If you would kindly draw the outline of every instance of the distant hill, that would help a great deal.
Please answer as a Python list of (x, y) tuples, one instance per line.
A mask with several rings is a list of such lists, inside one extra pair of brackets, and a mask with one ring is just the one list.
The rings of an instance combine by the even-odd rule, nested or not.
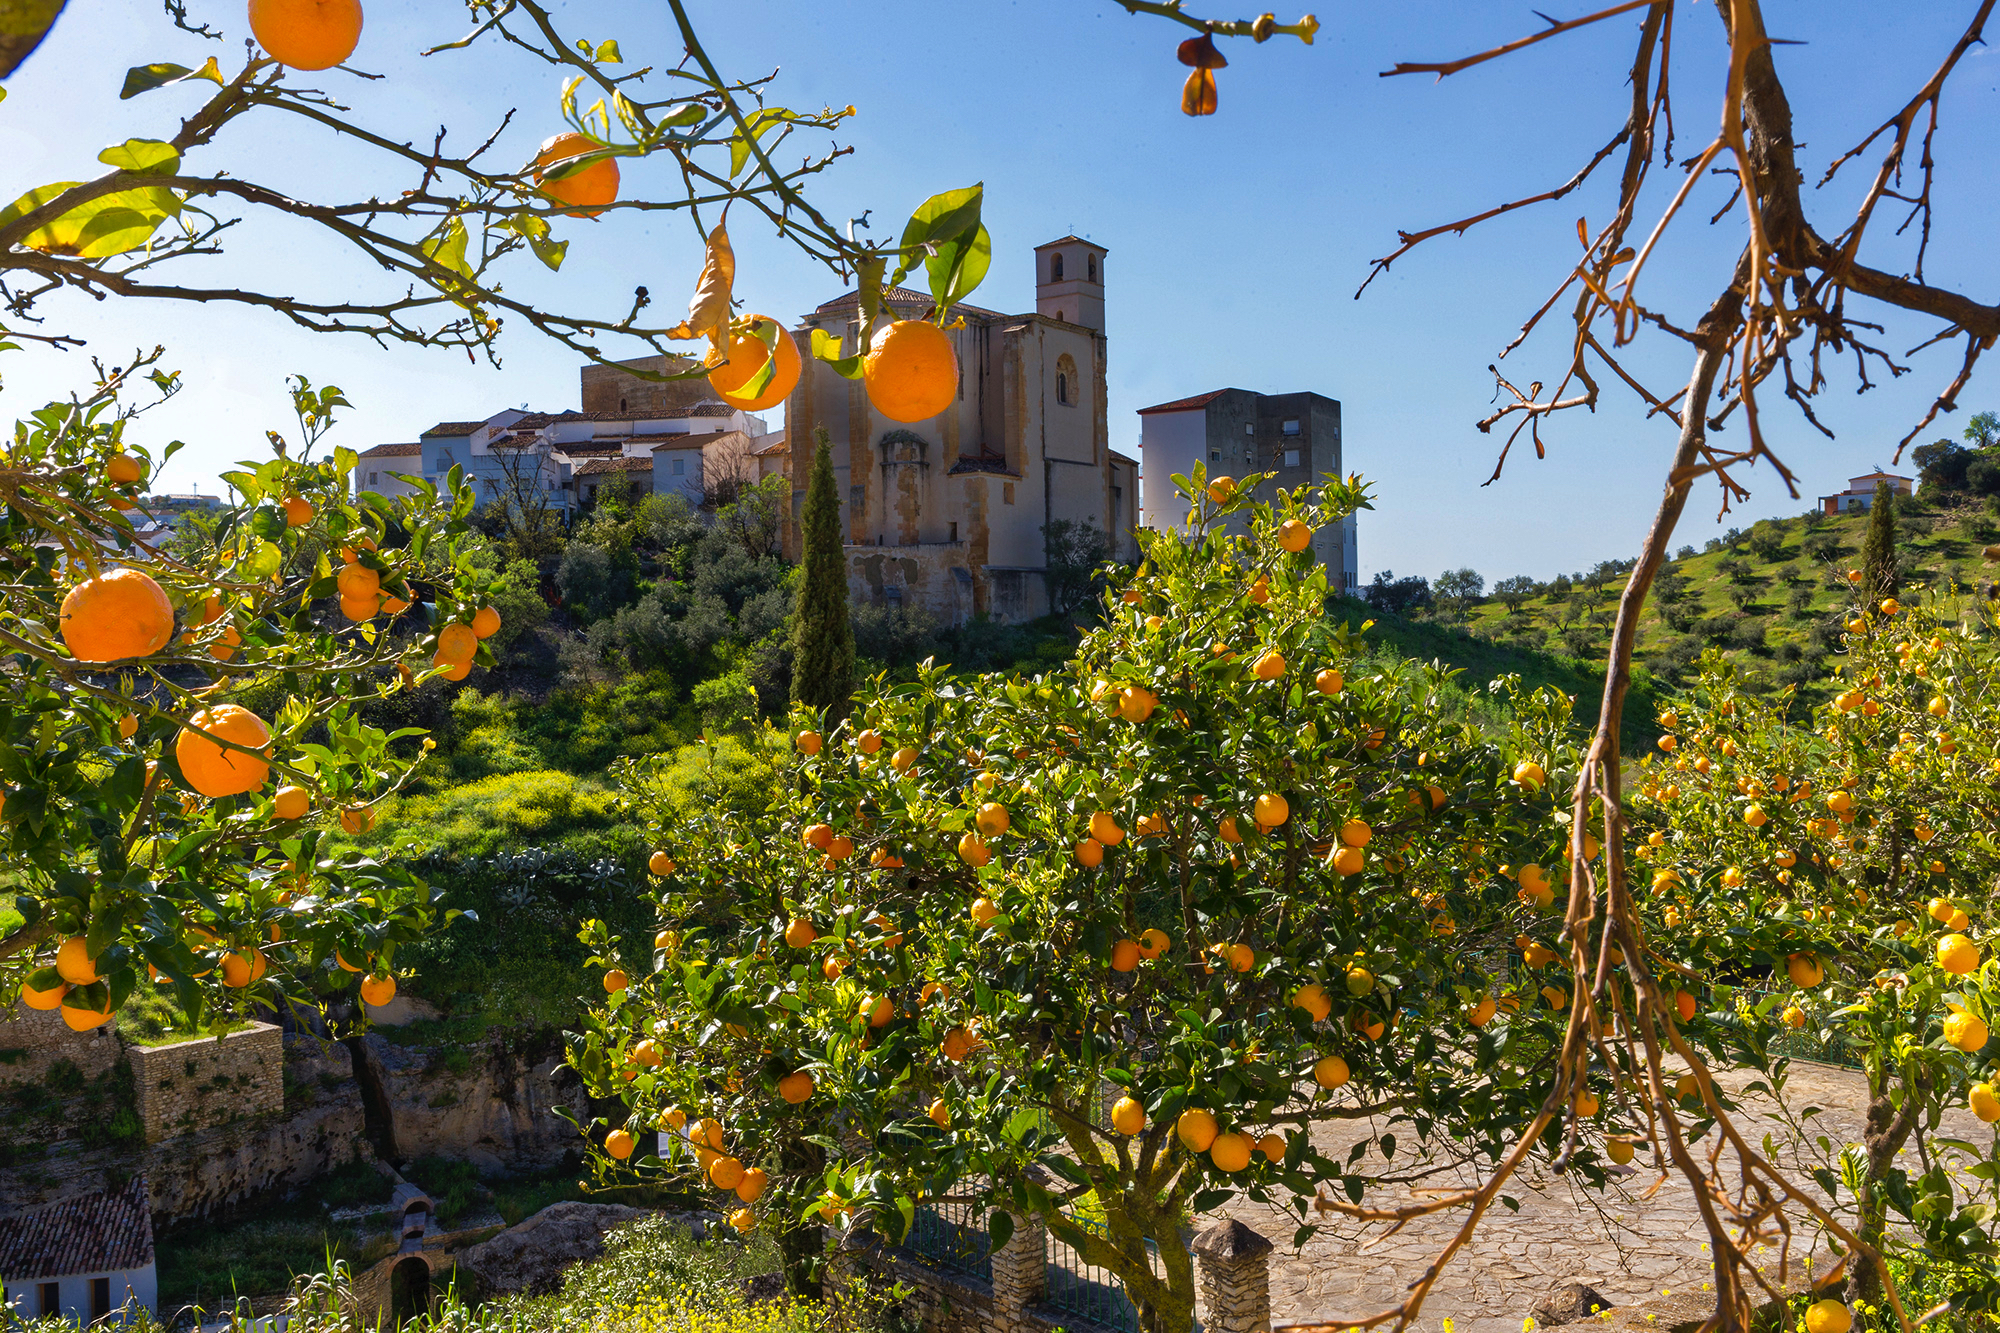
[[(1648, 602), (1634, 663), (1647, 669), (1649, 687), (1667, 693), (1690, 676), (1704, 649), (1717, 648), (1739, 661), (1747, 686), (1762, 693), (1800, 684), (1802, 706), (1819, 700), (1851, 597), (1846, 572), (1857, 565), (1869, 517), (1858, 513), (1761, 521), (1710, 540), (1701, 549), (1684, 544), (1663, 571)], [(1385, 638), (1412, 656), (1439, 658), (1474, 673), (1517, 668), (1532, 679), (1538, 669), (1552, 683), (1593, 679), (1591, 706), (1601, 688), (1601, 665), (1631, 562), (1605, 561), (1589, 572), (1541, 582), (1517, 577), (1490, 582), (1478, 599), (1447, 595), (1455, 580), (1440, 578), (1428, 605), (1399, 616), (1378, 614)], [(1992, 576), (1980, 558), (1982, 547), (2000, 540), (2000, 523), (1982, 502), (1960, 494), (1934, 505), (1921, 498), (1898, 500), (1897, 553), (1905, 588), (1913, 593), (1954, 583), (1970, 591)], [(1628, 705), (1626, 749), (1631, 750), (1636, 710)], [(1497, 667), (1503, 661), (1534, 663), (1536, 667)]]

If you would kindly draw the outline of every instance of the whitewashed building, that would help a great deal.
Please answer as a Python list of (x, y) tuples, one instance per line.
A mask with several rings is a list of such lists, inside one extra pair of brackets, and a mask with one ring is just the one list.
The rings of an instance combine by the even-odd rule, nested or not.
[(82, 1324), (104, 1321), (131, 1322), (142, 1309), (157, 1316), (157, 1284), (149, 1197), (144, 1175), (139, 1175), (119, 1191), (85, 1194), (0, 1219), (0, 1279), (6, 1302), (18, 1319), (60, 1317)]

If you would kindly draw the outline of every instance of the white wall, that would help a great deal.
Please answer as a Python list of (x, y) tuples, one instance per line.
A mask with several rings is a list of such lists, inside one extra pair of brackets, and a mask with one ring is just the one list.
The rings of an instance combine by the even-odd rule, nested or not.
[(115, 1312), (129, 1304), (133, 1312), (140, 1308), (157, 1314), (157, 1284), (154, 1267), (148, 1266), (142, 1269), (120, 1272), (82, 1274), (49, 1279), (6, 1280), (5, 1300), (16, 1305), (15, 1316), (32, 1320), (40, 1314), (39, 1289), (43, 1281), (54, 1281), (59, 1285), (62, 1315), (81, 1324), (91, 1322), (91, 1282), (98, 1278), (108, 1278), (110, 1308)]
[(1183, 412), (1146, 414), (1141, 417), (1141, 454), (1143, 525), (1168, 531), (1181, 527), (1186, 517), (1185, 505), (1178, 497), (1171, 479), (1174, 474), (1190, 475), (1194, 463), (1206, 460), (1206, 410), (1198, 409)]

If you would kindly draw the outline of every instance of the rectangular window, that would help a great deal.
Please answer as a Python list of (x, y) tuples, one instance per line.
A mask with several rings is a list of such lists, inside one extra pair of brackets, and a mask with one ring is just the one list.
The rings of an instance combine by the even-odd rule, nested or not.
[(672, 470), (672, 475), (679, 476), (685, 475), (685, 459), (673, 459)]
[(90, 1294), (91, 1318), (95, 1320), (103, 1318), (111, 1312), (110, 1281), (108, 1277), (90, 1279)]
[(1211, 448), (1209, 452), (1209, 461), (1212, 463), (1219, 463), (1222, 459), (1222, 451), (1218, 448)]
[(1246, 436), (1250, 436), (1254, 435), (1255, 431), (1254, 423), (1250, 422), (1246, 422), (1244, 432)]
[(959, 539), (958, 532), (958, 523), (954, 521), (949, 524), (949, 540), (955, 544)]
[(1297, 468), (1300, 463), (1300, 451), (1296, 449), (1286, 449), (1284, 453), (1284, 466), (1288, 468)]
[(862, 512), (865, 504), (866, 490), (865, 486), (850, 486), (850, 511), (857, 514)]
[(1289, 419), (1282, 422), (1281, 434), (1286, 437), (1296, 437), (1300, 435), (1300, 421), (1296, 419)]
[(378, 473), (375, 471), (371, 471), (368, 476), (368, 483), (371, 485), (376, 484), (378, 479)]
[(60, 1287), (59, 1283), (50, 1282), (38, 1284), (38, 1312), (41, 1317), (59, 1317), (61, 1313)]

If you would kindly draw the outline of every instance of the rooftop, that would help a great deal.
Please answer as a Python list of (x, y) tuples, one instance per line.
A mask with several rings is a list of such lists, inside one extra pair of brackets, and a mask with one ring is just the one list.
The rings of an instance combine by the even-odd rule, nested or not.
[(1203, 408), (1229, 391), (1228, 389), (1221, 389), (1190, 397), (1139, 409), (1138, 414), (1143, 415), (1197, 410)]
[(422, 452), (422, 443), (393, 443), (379, 445), (362, 452), (358, 457), (365, 458), (373, 458), (397, 456), (420, 456)]
[(1107, 247), (1072, 233), (1052, 241), (1044, 243), (1035, 247), (1035, 251), (1038, 252), (1069, 243), (1079, 243), (1090, 246), (1102, 253), (1108, 253)]
[(139, 1174), (121, 1191), (86, 1194), (0, 1219), (0, 1274), (11, 1284), (76, 1275), (134, 1270), (154, 1263), (154, 1248), (146, 1177)]
[(642, 471), (650, 473), (652, 469), (652, 459), (634, 457), (632, 458), (610, 458), (592, 459), (581, 464), (575, 471), (576, 476), (595, 475), (623, 471)]
[(469, 436), (485, 425), (486, 421), (448, 421), (439, 423), (421, 433), (425, 436)]
[(683, 434), (661, 437), (665, 442), (653, 446), (653, 452), (665, 450), (674, 451), (700, 449), (725, 437), (733, 435), (742, 436), (743, 432), (730, 430)]
[[(885, 304), (896, 306), (921, 306), (928, 309), (936, 303), (931, 295), (900, 286), (884, 289), (882, 295)], [(850, 306), (858, 308), (859, 298), (858, 291), (849, 291), (821, 304), (813, 311), (815, 315), (833, 313)], [(990, 318), (1006, 318), (999, 312), (964, 304), (954, 304), (949, 310), (962, 314)]]

